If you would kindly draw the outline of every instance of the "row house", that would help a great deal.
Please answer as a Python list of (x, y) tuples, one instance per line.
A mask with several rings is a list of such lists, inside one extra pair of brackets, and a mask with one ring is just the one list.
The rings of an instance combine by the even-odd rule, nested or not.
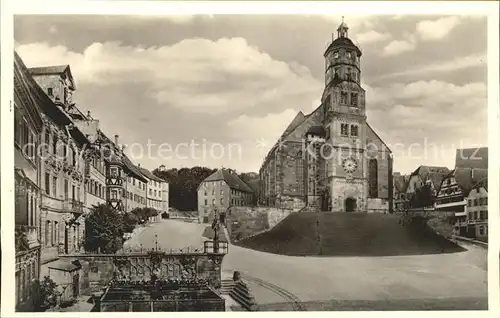
[(39, 235), (41, 247), (40, 256), (40, 268), (39, 277), (50, 276), (58, 285), (62, 301), (70, 300), (78, 295), (79, 286), (83, 283), (81, 279), (81, 265), (59, 258), (60, 254), (69, 254), (78, 252), (83, 248), (84, 228), (82, 216), (84, 212), (85, 188), (85, 150), (90, 144), (89, 140), (74, 124), (67, 111), (73, 105), (71, 97), (75, 87), (69, 66), (58, 66), (29, 68), (26, 80), (32, 88), (32, 98), (40, 105), (43, 128), (39, 135), (41, 145), (38, 150), (41, 159), (39, 167), (40, 171), (39, 176), (40, 199), (39, 204)]
[(125, 165), (128, 169), (128, 173), (127, 180), (125, 188), (126, 198), (125, 211), (130, 212), (137, 208), (147, 208), (147, 195), (146, 197), (147, 189), (148, 179), (146, 179), (137, 166), (133, 164), (127, 156), (124, 156), (124, 161)]
[[(146, 185), (150, 182), (124, 153), (116, 134), (114, 142), (101, 131), (98, 120), (94, 119), (89, 112), (83, 114), (72, 100), (72, 95), (76, 88), (69, 65), (27, 68), (15, 51), (14, 71), (15, 92), (14, 96), (15, 122), (16, 222), (16, 242), (20, 243), (16, 252), (16, 301), (19, 308), (29, 307), (30, 292), (29, 285), (32, 280), (47, 276), (53, 279), (58, 286), (62, 301), (71, 301), (79, 295), (82, 288), (86, 288), (83, 276), (82, 263), (60, 255), (76, 255), (84, 250), (85, 217), (95, 205), (106, 204), (122, 213), (128, 211), (128, 205), (135, 201), (147, 207)], [(139, 196), (135, 198), (127, 192), (129, 179), (133, 183), (132, 178), (143, 185)], [(168, 195), (168, 186), (162, 184), (159, 188)]]
[[(487, 148), (467, 148), (467, 149), (457, 149), (455, 168), (443, 180), (441, 184), (439, 193), (436, 198), (435, 207), (436, 211), (449, 214), (455, 221), (455, 226), (454, 231), (457, 235), (469, 237), (475, 237), (477, 228), (477, 237), (485, 237), (484, 222), (487, 222), (487, 198), (485, 205), (481, 200), (475, 201), (472, 197), (469, 202), (469, 196), (473, 197), (477, 194), (476, 190), (472, 191), (480, 183), (484, 184), (488, 174), (487, 163)], [(485, 189), (479, 189), (482, 195), (487, 195), (487, 184)], [(468, 208), (473, 212), (469, 218)], [(482, 225), (483, 230), (479, 230)]]
[[(168, 212), (169, 212), (169, 183), (164, 180), (162, 184), (162, 210)], [(158, 169), (159, 172), (163, 172), (167, 170), (166, 169), (165, 165), (160, 165)]]
[(487, 242), (488, 238), (488, 181), (486, 177), (473, 186), (467, 198), (466, 214), (466, 218), (465, 222), (459, 224), (460, 229), (466, 227), (466, 236)]
[(198, 212), (199, 222), (206, 223), (210, 222), (212, 218), (211, 214), (216, 210), (223, 213), (229, 208), (235, 206), (249, 206), (253, 204), (253, 190), (237, 175), (225, 169), (219, 169), (203, 180), (198, 187), (197, 191), (198, 203)]
[(40, 134), (43, 129), (43, 123), (40, 104), (33, 97), (33, 87), (29, 82), (29, 72), (20, 58), (15, 52), (14, 65), (14, 143), (15, 201), (15, 282), (16, 310), (23, 311), (28, 311), (32, 309), (31, 294), (31, 282), (39, 277), (41, 248), (40, 241), (41, 226), (39, 204), (41, 200), (40, 181), (41, 159), (36, 149), (40, 143)]
[[(140, 171), (145, 177), (148, 180), (147, 185), (146, 200), (147, 198), (147, 207), (160, 211), (160, 213), (164, 212), (168, 212), (168, 206), (165, 206), (164, 202), (165, 196), (165, 191), (168, 196), (168, 183), (164, 180), (155, 175), (148, 170), (138, 165)], [(161, 215), (158, 215), (152, 218), (154, 220), (160, 219)]]

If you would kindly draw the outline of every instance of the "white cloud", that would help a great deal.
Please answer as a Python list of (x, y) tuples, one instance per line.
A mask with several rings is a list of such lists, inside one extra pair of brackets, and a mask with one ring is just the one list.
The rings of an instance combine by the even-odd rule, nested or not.
[(376, 31), (372, 30), (362, 33), (356, 34), (356, 39), (362, 44), (377, 42), (386, 40), (390, 38), (390, 34), (386, 33), (380, 33)]
[(28, 66), (38, 66), (63, 63), (71, 65), (76, 81), (91, 83), (95, 85), (109, 85), (127, 83), (142, 83), (149, 86), (152, 96), (161, 104), (166, 104), (189, 112), (210, 113), (218, 113), (259, 106), (282, 104), (289, 104), (298, 108), (310, 103), (313, 98), (321, 93), (321, 83), (312, 76), (309, 69), (297, 63), (288, 64), (274, 59), (267, 54), (249, 45), (244, 38), (222, 38), (216, 41), (198, 38), (187, 39), (170, 46), (144, 48), (140, 47), (125, 46), (117, 42), (94, 43), (85, 49), (82, 54), (69, 51), (65, 46), (50, 47), (43, 42), (17, 46), (17, 50)]
[(416, 75), (428, 73), (442, 72), (446, 72), (469, 68), (469, 67), (486, 66), (487, 61), (486, 54), (475, 54), (467, 56), (455, 58), (455, 59), (432, 64), (423, 65), (416, 67), (410, 68), (403, 71), (387, 74), (380, 76), (380, 78), (385, 78), (401, 76), (408, 75)]
[(438, 40), (443, 38), (454, 28), (458, 25), (460, 21), (459, 17), (455, 16), (448, 16), (450, 17), (445, 17), (435, 20), (427, 20), (419, 22), (416, 27), (417, 32), (422, 40), (427, 40), (431, 41)]
[(416, 43), (417, 45), (415, 38), (412, 36), (408, 36), (408, 39), (404, 40), (394, 40), (392, 41), (384, 47), (382, 54), (385, 56), (393, 56), (398, 55), (405, 52), (412, 51), (416, 48)]

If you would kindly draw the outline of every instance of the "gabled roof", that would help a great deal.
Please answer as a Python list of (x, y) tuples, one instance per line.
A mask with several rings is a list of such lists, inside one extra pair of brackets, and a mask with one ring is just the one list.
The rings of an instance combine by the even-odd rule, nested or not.
[(488, 190), (488, 177), (484, 178), (475, 184), (472, 188), (473, 189), (480, 189), (482, 186), (487, 192)]
[(33, 98), (33, 87), (29, 85), (30, 81), (30, 75), (28, 70), (26, 66), (16, 51), (14, 51), (14, 91), (19, 93), (21, 95), (20, 97), (24, 98), (28, 105), (25, 105), (26, 109), (34, 124), (36, 130), (40, 133), (43, 127), (43, 122), (40, 108)]
[(479, 182), (487, 177), (488, 173), (488, 169), (481, 169), (461, 168), (457, 168), (452, 171), (451, 175), (455, 178), (456, 183), (460, 186), (464, 195), (468, 195), (471, 189)]
[(153, 180), (159, 182), (166, 182), (166, 181), (158, 177), (148, 170), (144, 168), (139, 166), (140, 167), (137, 167), (144, 176), (150, 180)]
[(455, 168), (471, 168), (484, 169), (488, 169), (488, 147), (482, 147), (480, 148), (472, 148), (456, 149), (456, 155)]
[(411, 175), (410, 177), (416, 175), (420, 176), (422, 181), (430, 180), (436, 190), (439, 188), (443, 179), (450, 173), (449, 169), (447, 167), (433, 166), (419, 166)]
[(231, 189), (233, 189), (246, 192), (253, 193), (253, 190), (243, 181), (236, 175), (231, 173), (225, 169), (219, 169), (202, 181), (202, 182), (221, 181), (225, 181)]
[(73, 77), (71, 71), (70, 66), (66, 64), (66, 65), (45, 66), (39, 67), (35, 67), (29, 68), (30, 73), (34, 76), (47, 75), (61, 75), (67, 73), (68, 73), (68, 79), (69, 79), (71, 83), (71, 87), (70, 88), (74, 90), (75, 89), (75, 85)]
[[(68, 116), (64, 110), (50, 99), (43, 90), (33, 78), (31, 75), (31, 69), (28, 69), (30, 73), (30, 76), (26, 76), (26, 81), (33, 95), (34, 100), (38, 103), (43, 113), (49, 117), (53, 122), (61, 127), (61, 128), (68, 125), (73, 124), (72, 119)], [(76, 127), (70, 130), (73, 138), (81, 145), (90, 143), (87, 137)]]

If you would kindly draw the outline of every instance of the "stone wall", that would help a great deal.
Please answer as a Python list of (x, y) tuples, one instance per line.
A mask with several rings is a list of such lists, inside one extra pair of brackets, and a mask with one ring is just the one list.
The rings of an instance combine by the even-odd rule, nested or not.
[[(151, 256), (147, 254), (141, 254), (137, 253), (124, 256), (117, 255), (95, 254), (65, 255), (61, 259), (73, 260), (78, 259), (83, 266), (79, 273), (81, 281), (80, 286), (91, 292), (97, 292), (114, 277), (115, 272), (121, 273), (134, 280), (149, 280), (151, 272)], [(195, 270), (197, 277), (206, 279), (216, 288), (220, 287), (221, 275), (220, 267), (224, 255), (218, 254), (184, 253), (182, 254), (161, 254), (161, 269), (157, 274), (160, 279), (175, 278), (180, 278), (185, 275), (195, 275), (194, 272), (185, 272), (189, 269)], [(186, 267), (185, 263), (194, 261), (194, 268)]]
[(228, 229), (232, 242), (236, 242), (242, 239), (270, 230), (290, 214), (292, 210), (274, 208), (264, 207), (232, 207), (228, 216)]
[(387, 199), (375, 198), (368, 198), (367, 201), (367, 212), (370, 213), (388, 213), (389, 211), (389, 202)]

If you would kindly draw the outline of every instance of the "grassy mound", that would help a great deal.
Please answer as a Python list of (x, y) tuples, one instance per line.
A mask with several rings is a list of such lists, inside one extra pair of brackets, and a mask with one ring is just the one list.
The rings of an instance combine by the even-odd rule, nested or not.
[(464, 249), (437, 234), (428, 227), (411, 224), (401, 224), (399, 216), (388, 214), (347, 213), (331, 213), (325, 212), (317, 213), (309, 212), (307, 213), (293, 213), (270, 231), (239, 241), (237, 245), (265, 252), (294, 256), (387, 256), (450, 253), (463, 251)]

